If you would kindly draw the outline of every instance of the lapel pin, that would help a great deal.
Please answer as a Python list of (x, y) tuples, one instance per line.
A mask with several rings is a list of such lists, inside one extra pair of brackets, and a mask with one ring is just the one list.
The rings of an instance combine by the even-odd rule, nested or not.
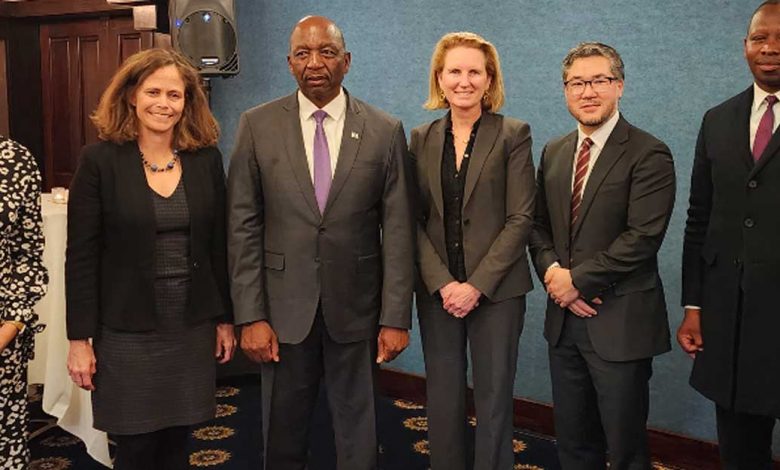
[(359, 138), (359, 134), (357, 132), (353, 131), (351, 133), (351, 138), (354, 139), (358, 140)]

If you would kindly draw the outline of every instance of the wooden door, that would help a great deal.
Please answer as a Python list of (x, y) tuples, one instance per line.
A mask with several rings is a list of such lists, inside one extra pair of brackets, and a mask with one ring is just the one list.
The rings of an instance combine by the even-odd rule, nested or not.
[(103, 17), (46, 23), (41, 25), (40, 34), (44, 137), (45, 185), (47, 189), (56, 186), (68, 186), (78, 163), (78, 157), (83, 146), (98, 141), (97, 133), (89, 118), (111, 77), (125, 58), (140, 50), (152, 47), (153, 33), (134, 31), (132, 17)]

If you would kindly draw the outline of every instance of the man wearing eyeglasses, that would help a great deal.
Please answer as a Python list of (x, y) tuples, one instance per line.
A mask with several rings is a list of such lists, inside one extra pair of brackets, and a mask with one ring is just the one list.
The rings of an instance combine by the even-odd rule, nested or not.
[(547, 143), (538, 169), (536, 219), (530, 247), (535, 266), (549, 293), (544, 334), (548, 341), (556, 434), (562, 469), (604, 469), (608, 460), (611, 470), (651, 468), (646, 432), (652, 357), (670, 350), (670, 337), (663, 288), (658, 273), (657, 253), (663, 240), (673, 208), (675, 193), (675, 176), (671, 153), (663, 142), (628, 123), (617, 110), (624, 88), (624, 65), (615, 48), (599, 43), (582, 43), (570, 51), (562, 63), (564, 91), (568, 110), (578, 123), (577, 130)]

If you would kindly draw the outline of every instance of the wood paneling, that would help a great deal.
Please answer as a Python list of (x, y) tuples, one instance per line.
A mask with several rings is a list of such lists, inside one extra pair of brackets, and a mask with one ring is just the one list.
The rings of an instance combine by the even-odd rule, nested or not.
[(114, 14), (127, 15), (131, 7), (113, 5), (104, 0), (34, 0), (36, 1), (13, 2), (0, 2), (0, 16), (14, 18), (36, 18), (57, 16), (80, 15), (78, 16), (91, 15), (97, 15)]
[(9, 135), (9, 118), (8, 95), (7, 72), (6, 61), (7, 63), (6, 42), (4, 39), (0, 39), (0, 135), (7, 136)]
[(42, 24), (40, 32), (41, 63), (44, 129), (45, 177), (47, 189), (53, 186), (68, 186), (77, 165), (80, 150), (83, 146), (98, 141), (97, 133), (89, 117), (96, 107), (100, 97), (111, 77), (125, 58), (142, 49), (152, 47), (152, 32), (135, 32), (131, 16), (94, 18)]

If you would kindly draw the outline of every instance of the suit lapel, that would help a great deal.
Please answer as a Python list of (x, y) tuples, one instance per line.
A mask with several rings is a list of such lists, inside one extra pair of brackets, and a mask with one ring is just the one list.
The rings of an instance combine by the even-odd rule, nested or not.
[(291, 168), (307, 204), (317, 217), (320, 217), (320, 212), (316, 199), (314, 189), (308, 164), (303, 140), (297, 98), (297, 91), (286, 98), (282, 108), (288, 112), (282, 119), (282, 138), (284, 142)]
[(480, 174), (488, 156), (492, 150), (498, 137), (499, 131), (500, 119), (496, 115), (488, 113), (483, 113), (471, 154), (464, 190), (463, 206), (465, 208), (475, 187)]
[(342, 189), (353, 166), (359, 150), (365, 122), (364, 117), (360, 115), (360, 107), (358, 102), (354, 100), (347, 94), (347, 106), (345, 112), (345, 119), (341, 143), (335, 171), (326, 206), (323, 217), (327, 214)]
[[(754, 93), (752, 85), (749, 89), (742, 93), (735, 110), (736, 123), (735, 124), (736, 134), (734, 144), (738, 154), (748, 170), (753, 170), (755, 166), (750, 143), (750, 116), (752, 109), (753, 99)], [(771, 146), (771, 142), (767, 149)]]
[(118, 150), (118, 162), (117, 175), (128, 178), (128, 184), (122, 186), (126, 191), (119, 190), (122, 196), (122, 206), (130, 208), (129, 213), (133, 214), (134, 219), (144, 226), (143, 233), (149, 238), (144, 242), (153, 243), (155, 231), (155, 215), (151, 189), (147, 181), (141, 157), (140, 150), (136, 141), (132, 141), (121, 145)]
[(583, 221), (587, 216), (588, 211), (593, 202), (595, 195), (603, 181), (611, 169), (615, 164), (625, 153), (625, 145), (628, 140), (629, 125), (621, 116), (616, 126), (608, 138), (604, 148), (599, 155), (587, 180), (577, 220), (572, 230), (571, 239), (575, 240)]
[(562, 227), (569, 227), (571, 222), (571, 210), (572, 184), (574, 157), (578, 135), (576, 131), (564, 138), (559, 154), (551, 156), (554, 160), (553, 164), (557, 167), (555, 173), (561, 175), (557, 179), (557, 192), (559, 196), (560, 204), (560, 216), (563, 220)]
[(428, 167), (431, 195), (439, 214), (443, 215), (443, 202), (441, 174), (441, 169), (443, 154), (443, 149), (448, 118), (445, 116), (435, 122), (432, 127), (428, 137), (425, 143), (424, 154), (428, 156), (427, 160), (429, 163)]

